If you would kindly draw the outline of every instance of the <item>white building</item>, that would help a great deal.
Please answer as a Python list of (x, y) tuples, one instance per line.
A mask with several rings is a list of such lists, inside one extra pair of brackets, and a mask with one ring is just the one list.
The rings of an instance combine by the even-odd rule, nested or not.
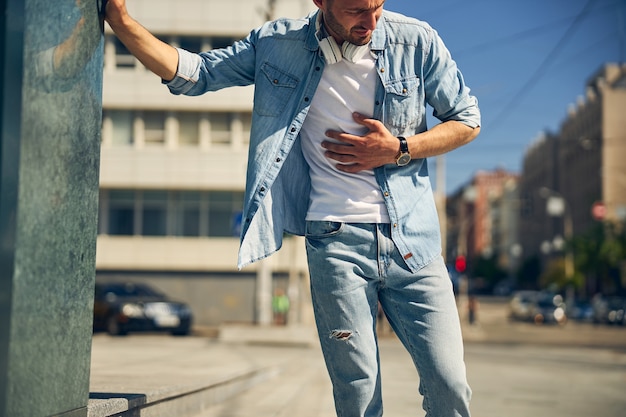
[[(213, 325), (228, 321), (267, 323), (271, 322), (271, 298), (273, 289), (279, 287), (287, 290), (292, 302), (291, 322), (308, 320), (308, 288), (304, 245), (301, 238), (287, 238), (280, 253), (238, 272), (236, 262), (238, 246), (237, 217), (242, 207), (252, 106), (253, 87), (232, 88), (198, 97), (172, 96), (156, 76), (144, 68), (106, 27), (105, 48), (99, 230), (96, 267), (98, 281), (116, 280), (148, 282), (175, 298), (190, 302), (199, 325)], [(312, 0), (240, 0), (227, 2), (215, 0), (133, 0), (128, 2), (129, 12), (156, 36), (169, 43), (193, 51), (207, 50), (229, 45), (263, 23), (270, 16), (300, 17), (315, 9)]]

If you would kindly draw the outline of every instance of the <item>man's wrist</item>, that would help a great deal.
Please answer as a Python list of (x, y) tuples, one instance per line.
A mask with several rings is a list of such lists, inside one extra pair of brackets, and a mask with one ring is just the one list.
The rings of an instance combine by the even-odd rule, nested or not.
[(399, 143), (399, 151), (396, 157), (396, 162), (395, 160), (397, 166), (405, 166), (411, 161), (411, 157), (408, 146), (408, 143), (405, 137), (400, 136), (398, 137)]

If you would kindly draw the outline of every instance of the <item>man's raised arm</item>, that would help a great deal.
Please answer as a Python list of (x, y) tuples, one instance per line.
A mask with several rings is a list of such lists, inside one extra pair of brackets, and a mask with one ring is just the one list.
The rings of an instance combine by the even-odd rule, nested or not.
[(105, 19), (120, 40), (139, 61), (151, 71), (163, 79), (168, 81), (174, 78), (176, 74), (178, 65), (178, 54), (176, 49), (158, 39), (128, 14), (125, 0), (107, 0)]

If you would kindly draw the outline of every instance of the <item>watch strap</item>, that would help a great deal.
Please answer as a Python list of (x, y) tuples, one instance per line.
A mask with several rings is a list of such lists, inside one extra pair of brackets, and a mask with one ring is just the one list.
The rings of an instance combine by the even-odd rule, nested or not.
[(408, 145), (407, 141), (405, 137), (399, 136), (398, 139), (400, 143), (400, 153), (409, 153)]

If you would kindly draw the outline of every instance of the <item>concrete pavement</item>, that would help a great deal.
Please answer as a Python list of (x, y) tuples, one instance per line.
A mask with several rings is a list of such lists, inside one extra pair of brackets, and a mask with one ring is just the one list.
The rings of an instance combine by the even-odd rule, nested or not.
[[(92, 347), (92, 360), (88, 417), (125, 416), (158, 416), (179, 417), (190, 416), (212, 404), (218, 403), (282, 372), (301, 352), (311, 348), (303, 342), (288, 344), (276, 342), (276, 332), (268, 328), (266, 343), (260, 341), (260, 328), (251, 328), (246, 337), (240, 336), (237, 341), (223, 340), (204, 336), (176, 337), (165, 335), (131, 335), (127, 337), (113, 337), (103, 334), (94, 335)], [(303, 329), (293, 329), (295, 335), (307, 332)], [(292, 331), (282, 330), (283, 337)], [(244, 327), (238, 328), (234, 332), (244, 331)]]
[[(626, 355), (607, 350), (519, 345), (514, 346), (500, 345), (468, 344), (466, 351), (468, 376), (474, 392), (472, 406), (473, 417), (622, 417), (626, 408), (624, 385), (626, 374)], [(335, 415), (333, 407), (330, 383), (316, 353), (312, 350), (300, 356), (300, 360), (276, 378), (254, 387), (242, 394), (207, 409), (193, 417), (250, 417), (265, 416), (288, 417), (331, 417)], [(425, 416), (418, 391), (419, 380), (407, 354), (395, 338), (381, 339), (381, 353), (383, 396), (385, 417)]]
[[(330, 417), (334, 415), (330, 386), (314, 329), (308, 326), (262, 327), (229, 325), (221, 327), (217, 333), (180, 338), (163, 335), (135, 335), (119, 338), (98, 334), (93, 339), (89, 417), (128, 416), (157, 417), (246, 417), (251, 416)], [(464, 326), (468, 375), (474, 391), (473, 414), (482, 417), (541, 417), (568, 416), (621, 417), (626, 407), (626, 328), (611, 328), (571, 323), (564, 328), (532, 326), (526, 323), (508, 323), (501, 313), (483, 304), (480, 326)], [(419, 380), (408, 356), (394, 336), (381, 338), (383, 383), (386, 417), (411, 415), (422, 416), (421, 399), (417, 391)]]

